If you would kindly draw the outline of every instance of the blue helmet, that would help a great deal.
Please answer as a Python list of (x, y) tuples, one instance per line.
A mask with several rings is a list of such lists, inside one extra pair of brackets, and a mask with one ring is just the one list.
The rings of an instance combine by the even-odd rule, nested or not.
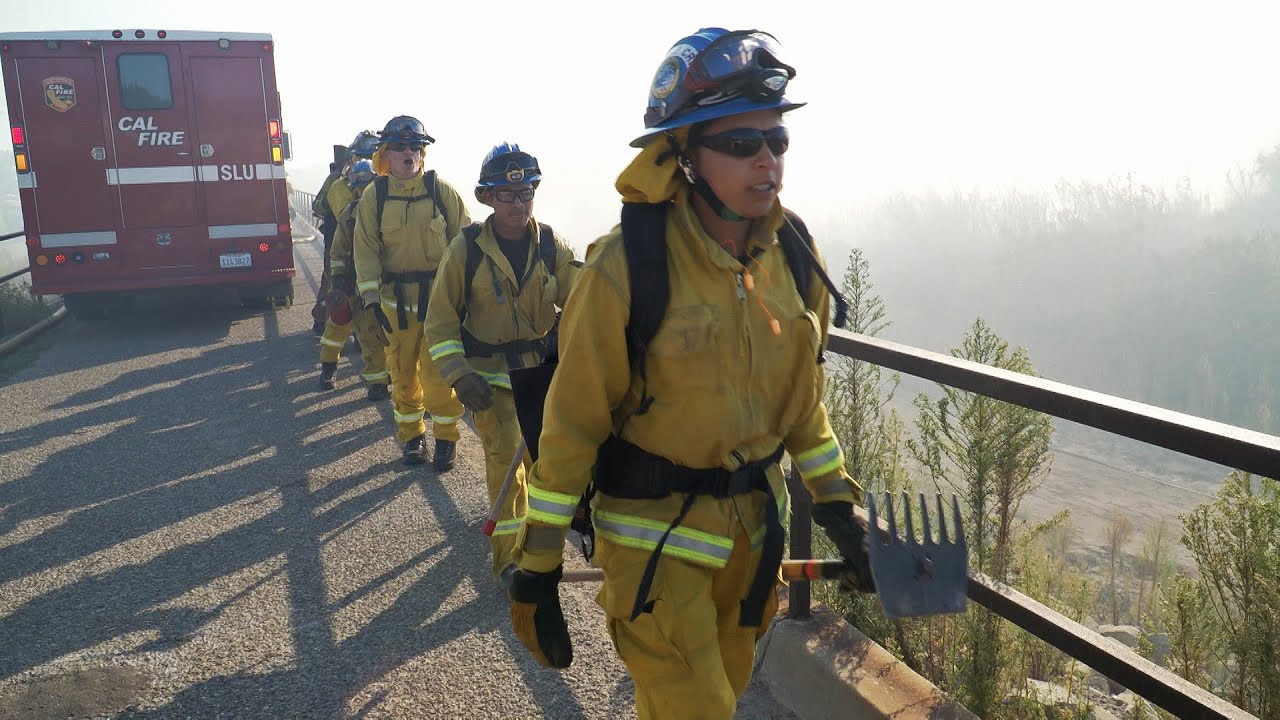
[(484, 188), (528, 183), (537, 184), (541, 179), (541, 172), (536, 158), (520, 149), (518, 144), (504, 142), (494, 146), (484, 158), (476, 188), (477, 199)]
[(376, 134), (368, 130), (362, 130), (357, 135), (351, 144), (348, 149), (350, 154), (357, 158), (371, 158), (376, 150), (378, 143), (378, 138)]
[(385, 144), (395, 142), (418, 143), (426, 145), (434, 143), (435, 139), (426, 134), (424, 126), (419, 120), (411, 116), (396, 116), (390, 120), (379, 134), (379, 144)]
[(775, 108), (784, 112), (806, 104), (787, 100), (784, 96), (787, 83), (796, 75), (795, 69), (780, 60), (780, 47), (773, 35), (757, 30), (731, 31), (720, 28), (703, 28), (696, 33), (681, 39), (669, 51), (653, 77), (644, 122), (647, 131), (630, 144), (634, 147), (642, 147), (664, 131), (722, 117), (763, 109)]
[(373, 180), (375, 175), (372, 163), (369, 159), (359, 159), (351, 168), (348, 173), (347, 182), (348, 186), (352, 188), (360, 188), (366, 186)]

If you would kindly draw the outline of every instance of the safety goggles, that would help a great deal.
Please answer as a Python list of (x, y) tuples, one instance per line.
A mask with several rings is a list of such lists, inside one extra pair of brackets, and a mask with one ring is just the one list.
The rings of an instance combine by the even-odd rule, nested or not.
[(496, 201), (504, 203), (513, 203), (517, 198), (521, 201), (526, 203), (533, 200), (535, 193), (535, 188), (525, 188), (518, 190), (492, 190), (492, 196)]
[(789, 149), (789, 132), (786, 126), (779, 126), (766, 130), (751, 128), (735, 128), (712, 135), (697, 138), (697, 144), (717, 152), (740, 158), (750, 158), (755, 156), (766, 143), (773, 156), (782, 156)]
[(415, 152), (422, 152), (425, 146), (421, 143), (392, 142), (386, 145), (387, 149), (392, 152), (401, 152), (407, 150), (411, 150)]
[[(687, 82), (692, 90), (697, 90), (721, 85), (738, 74), (748, 71), (785, 69), (791, 70), (777, 59), (781, 57), (781, 50), (774, 37), (764, 32), (753, 30), (727, 33), (714, 41), (698, 54), (690, 69), (690, 78)], [(763, 64), (758, 54), (762, 50), (768, 53), (769, 59)]]

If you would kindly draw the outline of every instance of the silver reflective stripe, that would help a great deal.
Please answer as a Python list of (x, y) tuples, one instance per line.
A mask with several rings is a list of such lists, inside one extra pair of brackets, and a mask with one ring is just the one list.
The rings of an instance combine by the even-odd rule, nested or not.
[(393, 411), (394, 418), (397, 423), (415, 423), (423, 420), (425, 412), (420, 412), (408, 414), (403, 414), (397, 411)]
[(174, 166), (143, 167), (125, 168), (112, 168), (106, 170), (107, 182), (109, 186), (194, 182), (196, 178), (196, 169), (189, 165)]
[[(678, 526), (668, 535), (662, 549), (663, 553), (699, 564), (719, 568), (726, 565), (732, 550), (732, 539)], [(618, 544), (642, 550), (654, 550), (669, 526), (658, 521), (615, 513), (597, 511), (592, 517), (596, 531)]]
[(92, 231), (88, 232), (62, 233), (44, 234), (40, 236), (40, 243), (42, 248), (70, 247), (88, 245), (112, 245), (117, 244), (117, 236), (115, 231)]
[(278, 233), (277, 225), (270, 223), (261, 223), (258, 224), (222, 225), (209, 227), (209, 239), (274, 236)]
[(573, 517), (580, 499), (571, 495), (546, 490), (530, 485), (528, 489), (528, 517), (543, 522), (560, 527), (568, 526)]
[(445, 425), (457, 423), (462, 417), (461, 415), (457, 416), (443, 416), (434, 414), (431, 416), (433, 423)]
[(320, 340), (321, 344), (326, 346), (338, 348), (340, 349), (344, 347), (345, 343), (344, 341), (335, 341), (328, 338), (322, 336)]
[(493, 536), (508, 535), (516, 534), (519, 530), (524, 521), (523, 517), (506, 520), (498, 521), (493, 532)]
[(31, 172), (18, 174), (17, 179), (17, 188), (34, 188), (38, 187), (36, 175), (35, 171), (29, 171)]
[(375, 373), (362, 373), (361, 377), (366, 381), (371, 382), (389, 379), (389, 373), (386, 371)]

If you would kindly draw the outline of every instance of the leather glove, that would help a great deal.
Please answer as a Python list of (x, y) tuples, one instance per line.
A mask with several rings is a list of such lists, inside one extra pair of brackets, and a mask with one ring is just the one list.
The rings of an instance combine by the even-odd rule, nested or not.
[(473, 412), (488, 410), (493, 405), (493, 392), (489, 383), (477, 373), (471, 372), (459, 378), (453, 385), (459, 399), (465, 406)]
[(846, 501), (815, 503), (812, 512), (813, 521), (823, 528), (824, 532), (837, 548), (843, 558), (853, 570), (840, 581), (844, 589), (873, 594), (876, 590), (870, 566), (867, 547), (867, 528), (863, 520), (853, 515), (851, 503)]
[(389, 334), (393, 332), (392, 326), (384, 311), (380, 302), (366, 304), (366, 309), (373, 312), (384, 333)]
[(515, 634), (542, 666), (560, 669), (568, 668), (572, 661), (572, 645), (558, 596), (558, 584), (562, 576), (562, 566), (549, 573), (535, 573), (511, 564), (501, 572), (501, 581), (511, 600), (510, 614)]

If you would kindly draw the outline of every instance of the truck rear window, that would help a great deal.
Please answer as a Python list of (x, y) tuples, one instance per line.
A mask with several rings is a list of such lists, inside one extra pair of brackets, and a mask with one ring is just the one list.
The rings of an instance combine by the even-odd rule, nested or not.
[(171, 82), (167, 55), (160, 53), (128, 53), (119, 55), (117, 59), (118, 75), (123, 106), (129, 110), (159, 110), (173, 108), (173, 102)]

